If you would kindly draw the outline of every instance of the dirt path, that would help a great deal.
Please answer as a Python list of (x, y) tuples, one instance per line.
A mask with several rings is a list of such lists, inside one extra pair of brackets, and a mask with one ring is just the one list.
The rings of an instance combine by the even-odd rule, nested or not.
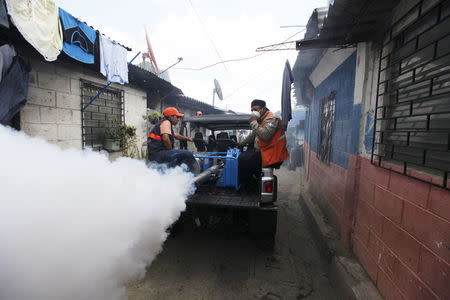
[(257, 248), (252, 240), (246, 234), (219, 230), (208, 232), (184, 228), (182, 232), (174, 238), (170, 238), (166, 243), (163, 251), (149, 268), (146, 277), (141, 281), (130, 286), (128, 292), (129, 300), (158, 299), (281, 299), (335, 299), (333, 289), (330, 287), (326, 273), (326, 264), (319, 255), (306, 224), (298, 201), (300, 186), (300, 173), (282, 169), (277, 172), (280, 184), (278, 204), (280, 208), (276, 247), (274, 253), (267, 253)]

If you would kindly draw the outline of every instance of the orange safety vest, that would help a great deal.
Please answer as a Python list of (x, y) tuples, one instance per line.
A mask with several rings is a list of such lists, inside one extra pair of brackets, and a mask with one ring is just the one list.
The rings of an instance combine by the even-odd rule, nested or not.
[[(286, 139), (285, 132), (282, 128), (277, 128), (277, 130), (273, 136), (270, 141), (265, 141), (257, 137), (262, 159), (262, 167), (266, 167), (283, 161), (289, 157), (289, 153), (286, 146), (287, 142)], [(268, 112), (260, 124), (264, 127), (268, 118), (276, 118), (280, 121), (280, 118), (276, 116), (271, 112)]]
[[(149, 134), (148, 133), (147, 140), (148, 152), (150, 153), (154, 153), (159, 152), (165, 150), (167, 150), (162, 140), (161, 131), (160, 126), (162, 122), (166, 121), (166, 119), (162, 120), (156, 124)], [(174, 135), (173, 128), (171, 128), (172, 133), (169, 137), (172, 145), (174, 145)]]

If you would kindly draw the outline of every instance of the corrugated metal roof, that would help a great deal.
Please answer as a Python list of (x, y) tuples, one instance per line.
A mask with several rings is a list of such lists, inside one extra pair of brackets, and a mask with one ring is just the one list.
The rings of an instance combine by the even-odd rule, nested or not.
[(318, 24), (318, 33), (316, 37), (305, 36), (305, 39), (298, 41), (296, 46), (298, 50), (316, 48), (327, 48), (335, 46), (343, 46), (365, 41), (381, 39), (383, 33), (386, 29), (388, 24), (385, 20), (390, 20), (392, 10), (399, 2), (391, 0), (335, 0), (333, 4), (330, 4), (322, 25)]
[(214, 108), (213, 106), (201, 101), (195, 99), (184, 95), (182, 94), (172, 94), (166, 97), (165, 97), (164, 101), (175, 104), (182, 105), (186, 106), (193, 109), (201, 111), (205, 114), (222, 114), (225, 112), (217, 108)]
[(178, 88), (174, 86), (169, 82), (165, 80), (160, 78), (151, 72), (144, 69), (138, 66), (134, 65), (128, 65), (129, 73), (129, 83), (137, 86), (145, 90), (150, 91), (158, 91), (162, 94), (166, 94), (171, 92), (175, 94), (182, 94), (182, 91)]

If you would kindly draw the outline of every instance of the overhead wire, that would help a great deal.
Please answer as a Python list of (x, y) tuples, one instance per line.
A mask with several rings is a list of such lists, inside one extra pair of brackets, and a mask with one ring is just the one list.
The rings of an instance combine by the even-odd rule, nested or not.
[(204, 32), (211, 44), (218, 57), (226, 70), (228, 71), (226, 67), (225, 62), (222, 57), (218, 49), (213, 40), (206, 29), (206, 26), (196, 8), (192, 2), (192, 0), (188, 0), (188, 1), (190, 4), (196, 15), (196, 16), (202, 27)]
[[(236, 62), (248, 60), (264, 55), (271, 52), (262, 52), (251, 56), (239, 58), (224, 60), (219, 61), (212, 64), (201, 67), (196, 68), (194, 67), (178, 67), (172, 69), (180, 70), (197, 71), (201, 71), (205, 69), (213, 67), (219, 64), (230, 62)], [(305, 30), (305, 28), (301, 30), (292, 35), (287, 38), (282, 42), (280, 44), (288, 42), (289, 40)], [(278, 45), (277, 48), (281, 48), (281, 45)]]
[[(272, 69), (270, 68), (266, 68), (263, 72), (259, 72), (256, 74), (255, 74), (248, 79), (241, 85), (224, 97), (224, 99), (228, 99), (229, 98), (238, 92), (244, 87), (250, 83), (257, 78), (259, 78), (264, 75), (270, 70)], [(303, 29), (299, 31), (285, 39), (286, 40), (282, 43), (286, 42), (300, 33), (306, 29)], [(261, 55), (266, 53), (268, 52), (261, 52)], [(281, 45), (277, 46), (280, 47), (281, 47)]]

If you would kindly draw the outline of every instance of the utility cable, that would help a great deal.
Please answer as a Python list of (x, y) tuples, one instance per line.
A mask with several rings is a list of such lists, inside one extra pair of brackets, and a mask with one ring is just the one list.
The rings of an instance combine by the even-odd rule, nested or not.
[(206, 31), (206, 26), (197, 10), (194, 5), (193, 6), (192, 0), (188, 0), (188, 1), (190, 4), (196, 15), (198, 20), (202, 26), (204, 32), (206, 36), (210, 42), (213, 48), (221, 62), (226, 70), (228, 71), (225, 64), (226, 61), (224, 61), (215, 44), (213, 40), (210, 36), (207, 30)]
[[(212, 64), (197, 68), (191, 67), (180, 67), (172, 68), (178, 70), (199, 71), (209, 68), (213, 67), (219, 64), (223, 64), (229, 62), (236, 62), (248, 60), (249, 60), (271, 52), (267, 51), (268, 52), (263, 52), (256, 54), (252, 56), (240, 58), (224, 60), (222, 60)], [(283, 45), (280, 44), (288, 42), (289, 40), (305, 30), (306, 29), (302, 29), (294, 34), (285, 39), (285, 40), (275, 47), (279, 48)]]

